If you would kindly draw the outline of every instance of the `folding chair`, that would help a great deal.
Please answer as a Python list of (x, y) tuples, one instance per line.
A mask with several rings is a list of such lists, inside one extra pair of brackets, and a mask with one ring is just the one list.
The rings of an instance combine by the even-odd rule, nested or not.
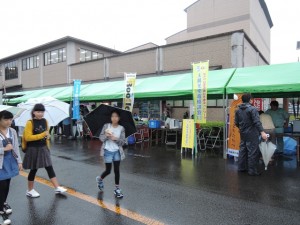
[(213, 149), (217, 147), (218, 148), (222, 146), (220, 144), (221, 142), (220, 136), (222, 128), (220, 127), (212, 127), (212, 128), (208, 136), (207, 135), (206, 147), (210, 149)]
[(208, 136), (208, 134), (210, 131), (210, 130), (203, 128), (205, 129), (199, 129), (199, 131), (197, 133), (197, 145), (198, 145), (200, 150), (205, 151), (206, 149), (206, 136)]

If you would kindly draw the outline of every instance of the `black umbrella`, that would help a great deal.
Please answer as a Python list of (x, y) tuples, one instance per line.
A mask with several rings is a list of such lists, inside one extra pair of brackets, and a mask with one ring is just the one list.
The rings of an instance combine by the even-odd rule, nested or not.
[(120, 114), (120, 125), (122, 125), (125, 129), (125, 136), (127, 137), (137, 132), (135, 124), (133, 118), (132, 113), (129, 111), (114, 107), (103, 104), (99, 106), (94, 110), (85, 116), (84, 119), (86, 122), (91, 132), (94, 137), (99, 137), (103, 127), (106, 123), (111, 123), (111, 112), (117, 110)]

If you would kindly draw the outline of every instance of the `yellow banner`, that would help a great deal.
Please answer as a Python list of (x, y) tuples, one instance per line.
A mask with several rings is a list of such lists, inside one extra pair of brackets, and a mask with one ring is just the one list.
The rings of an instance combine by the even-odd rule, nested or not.
[(209, 61), (202, 61), (204, 62), (195, 63), (191, 66), (193, 66), (193, 91), (194, 111), (194, 118), (196, 123), (206, 123), (207, 113), (207, 93), (208, 77), (209, 65)]
[(192, 119), (183, 119), (182, 130), (182, 148), (189, 148), (193, 149), (194, 147), (194, 141), (195, 133), (194, 124), (194, 120)]
[(239, 105), (242, 104), (242, 96), (240, 93), (238, 96), (238, 99), (233, 101), (230, 107), (229, 118), (229, 122), (228, 147), (228, 154), (234, 156), (238, 156), (239, 151), (240, 147), (240, 133), (238, 127), (236, 127), (234, 123), (235, 117), (235, 113), (238, 108)]
[(126, 73), (124, 74), (125, 84), (125, 92), (123, 100), (123, 107), (124, 109), (132, 112), (134, 103), (134, 90), (136, 78), (136, 73)]

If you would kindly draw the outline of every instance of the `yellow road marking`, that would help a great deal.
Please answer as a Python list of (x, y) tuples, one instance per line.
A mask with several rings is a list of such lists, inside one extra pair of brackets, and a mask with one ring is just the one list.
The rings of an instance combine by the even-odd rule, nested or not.
[[(109, 210), (119, 215), (121, 215), (129, 218), (136, 221), (149, 225), (163, 225), (165, 224), (161, 222), (142, 215), (138, 213), (119, 207), (119, 206), (108, 203), (106, 203), (102, 200), (100, 200), (91, 196), (78, 192), (73, 189), (68, 187), (68, 191), (67, 192), (68, 194), (77, 198), (93, 204), (101, 207), (101, 208)], [(51, 182), (43, 178), (36, 176), (35, 181), (50, 187), (53, 188), (53, 186)], [(26, 177), (28, 176), (28, 173), (21, 171), (20, 174), (21, 176)]]

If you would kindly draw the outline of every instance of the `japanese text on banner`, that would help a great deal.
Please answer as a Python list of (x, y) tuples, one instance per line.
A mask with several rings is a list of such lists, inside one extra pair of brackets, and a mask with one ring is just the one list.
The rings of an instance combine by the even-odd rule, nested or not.
[(79, 100), (80, 96), (81, 80), (74, 80), (73, 95), (73, 119), (77, 119), (76, 120), (80, 119), (80, 102)]
[(207, 113), (207, 93), (208, 77), (209, 65), (209, 61), (202, 61), (204, 62), (194, 63), (193, 66), (193, 91), (194, 111), (194, 118), (196, 123), (206, 123)]
[(134, 90), (136, 78), (136, 73), (126, 73), (124, 74), (125, 82), (125, 91), (123, 101), (123, 107), (124, 109), (132, 112), (133, 107), (134, 103)]
[(193, 149), (194, 147), (194, 139), (195, 133), (194, 124), (194, 120), (190, 119), (183, 119), (182, 132), (182, 148), (189, 148)]
[(239, 128), (235, 125), (234, 120), (235, 122), (235, 113), (238, 109), (238, 107), (241, 103), (242, 105), (242, 95), (240, 94), (238, 94), (238, 99), (233, 101), (230, 107), (229, 116), (229, 124), (228, 143), (228, 147), (227, 152), (228, 154), (236, 157), (239, 155), (240, 145), (240, 133)]

